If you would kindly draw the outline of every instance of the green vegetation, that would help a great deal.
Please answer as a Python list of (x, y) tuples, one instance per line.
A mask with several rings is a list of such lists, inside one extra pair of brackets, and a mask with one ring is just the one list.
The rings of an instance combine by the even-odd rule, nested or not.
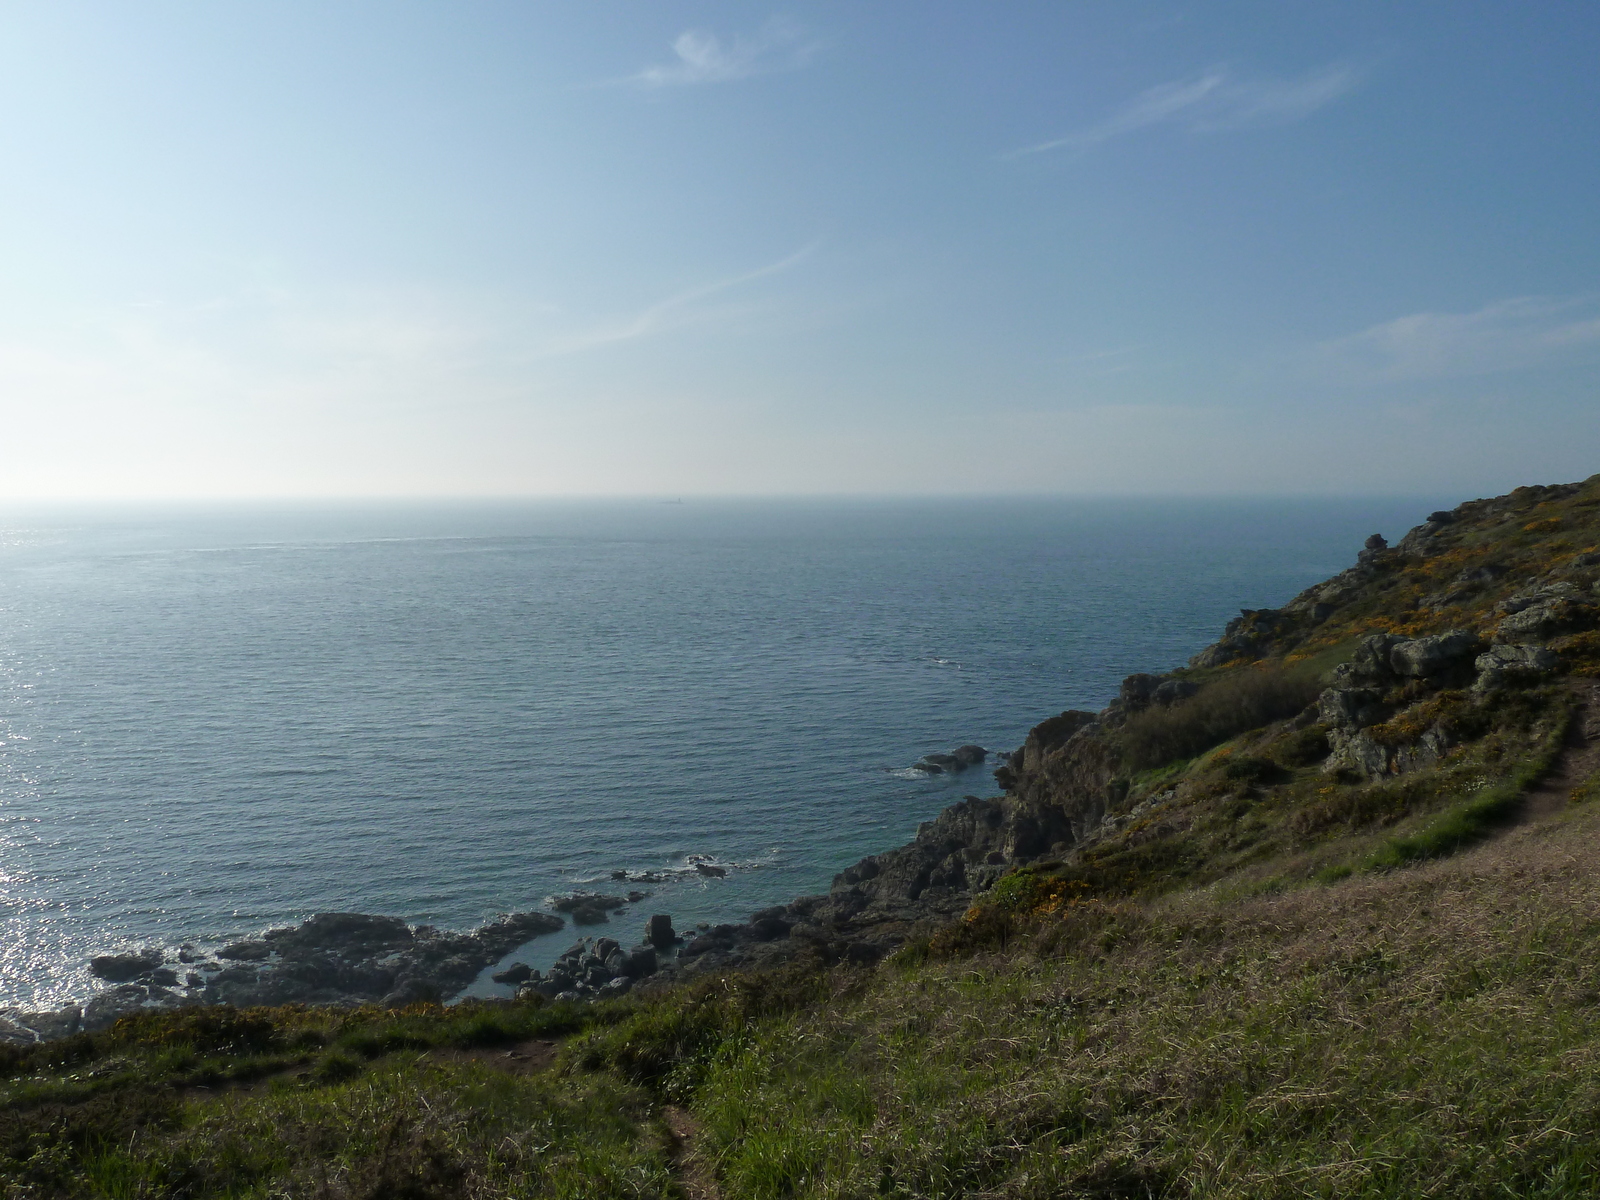
[(1130, 718), (1119, 735), (1128, 769), (1141, 772), (1201, 753), (1239, 734), (1299, 713), (1314, 701), (1323, 686), (1314, 675), (1281, 667), (1233, 671), (1201, 687), (1198, 693), (1167, 708), (1153, 707)]

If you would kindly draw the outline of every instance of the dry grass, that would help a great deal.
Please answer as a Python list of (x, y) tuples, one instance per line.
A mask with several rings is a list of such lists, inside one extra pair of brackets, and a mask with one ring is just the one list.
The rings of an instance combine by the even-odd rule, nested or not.
[(1150, 905), (1071, 904), (1005, 953), (909, 966), (858, 997), (760, 1028), (724, 1046), (699, 1103), (730, 1194), (744, 1196), (1406, 1196), (1566, 1196), (1593, 1193), (1600, 1162), (1590, 1137), (1600, 1113), (1600, 813), (1584, 810), (1551, 825), (1521, 830), (1460, 858), (1321, 888), (1227, 903), (1193, 892)]

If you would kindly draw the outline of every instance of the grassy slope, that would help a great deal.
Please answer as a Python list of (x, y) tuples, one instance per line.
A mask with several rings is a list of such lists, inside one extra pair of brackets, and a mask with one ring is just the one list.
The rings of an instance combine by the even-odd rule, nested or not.
[[(779, 975), (706, 980), (663, 996), (591, 1006), (478, 1005), (452, 1010), (203, 1012), (126, 1021), (111, 1030), (0, 1057), (0, 1175), (10, 1196), (668, 1196), (686, 1194), (661, 1110), (674, 1102), (700, 1119), (696, 1150), (728, 1196), (1567, 1196), (1600, 1193), (1600, 778), (1579, 782), (1564, 812), (1508, 831), (1497, 823), (1557, 755), (1572, 708), (1571, 680), (1507, 693), (1486, 706), (1459, 692), (1421, 696), (1390, 723), (1397, 738), (1437, 720), (1457, 723), (1465, 741), (1436, 768), (1391, 781), (1338, 780), (1319, 769), (1320, 727), (1283, 719), (1130, 776), (1122, 827), (1068, 861), (1009, 875), (963, 923), (872, 971), (795, 967)], [(1536, 494), (1453, 529), (1445, 559), (1397, 563), (1323, 626), (1292, 632), (1268, 652), (1281, 671), (1319, 677), (1370, 630), (1485, 629), (1501, 593), (1600, 542), (1600, 483), (1553, 505)], [(1416, 604), (1484, 560), (1511, 567), (1502, 580), (1443, 612)], [(499, 1047), (570, 1034), (555, 1071), (507, 1074)], [(1600, 674), (1592, 631), (1559, 646), (1572, 676)]]

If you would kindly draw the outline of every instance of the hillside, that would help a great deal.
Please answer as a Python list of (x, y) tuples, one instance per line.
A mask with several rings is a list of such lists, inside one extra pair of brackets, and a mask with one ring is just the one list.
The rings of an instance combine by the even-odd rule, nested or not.
[(1246, 611), (1184, 669), (1129, 678), (1107, 709), (1049, 717), (995, 775), (1005, 794), (966, 801), (924, 826), (912, 843), (846, 868), (827, 892), (719, 929), (660, 979), (619, 1000), (355, 1008), (198, 1009), (128, 1018), (108, 1029), (0, 1052), (0, 1171), (15, 1196), (1376, 1196), (1578, 1196), (1600, 1189), (1600, 702), (1600, 475), (1581, 484), (1526, 489), (1432, 515), (1392, 548), (1374, 538), (1351, 569), (1272, 610)]

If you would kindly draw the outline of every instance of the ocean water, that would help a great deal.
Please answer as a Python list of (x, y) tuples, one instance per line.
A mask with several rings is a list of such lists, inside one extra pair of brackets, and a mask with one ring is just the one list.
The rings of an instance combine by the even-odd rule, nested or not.
[[(88, 955), (131, 944), (217, 943), (328, 910), (357, 910), (464, 929), (576, 888), (648, 887), (655, 894), (601, 930), (634, 941), (650, 912), (670, 912), (681, 930), (822, 890), (844, 865), (910, 839), (918, 823), (966, 794), (996, 794), (987, 768), (931, 779), (906, 770), (920, 755), (968, 742), (1013, 749), (1036, 721), (1068, 707), (1101, 708), (1127, 673), (1180, 666), (1241, 607), (1272, 606), (1350, 564), (1367, 533), (1398, 536), (1444, 498), (1355, 501), (617, 501), (15, 511), (0, 515), (0, 1004), (42, 1007), (89, 994)], [(573, 939), (570, 926), (513, 956), (544, 966)], [(661, 884), (612, 884), (614, 870), (668, 872)], [(694, 856), (725, 866), (726, 879), (695, 875)]]

